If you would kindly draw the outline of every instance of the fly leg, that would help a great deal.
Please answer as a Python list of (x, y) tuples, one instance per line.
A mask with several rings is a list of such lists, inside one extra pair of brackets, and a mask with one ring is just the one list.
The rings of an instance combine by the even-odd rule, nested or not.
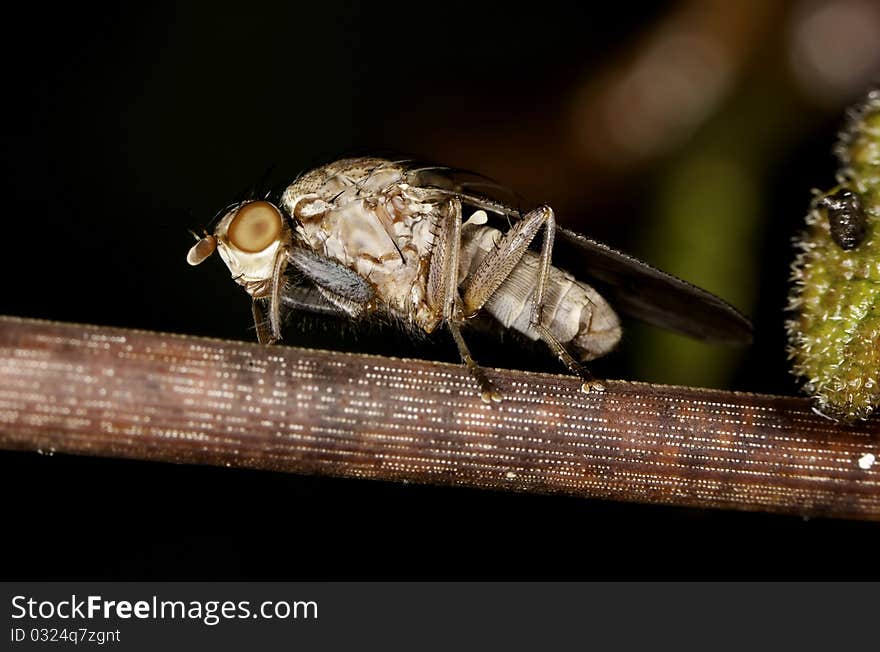
[(520, 261), (541, 227), (546, 225), (531, 321), (540, 324), (543, 307), (543, 299), (555, 232), (555, 217), (551, 208), (545, 205), (528, 213), (511, 227), (498, 242), (495, 249), (486, 255), (466, 281), (463, 297), (463, 307), (466, 318), (475, 315), (496, 291)]
[[(252, 302), (252, 315), (259, 344), (273, 344), (281, 339), (281, 320), (280, 311), (284, 286), (283, 273), (286, 262), (283, 256), (279, 255), (275, 261), (270, 286), (270, 292), (268, 297), (254, 298)], [(268, 304), (268, 314), (267, 316), (266, 304)]]
[(478, 384), (480, 388), (480, 397), (483, 402), (489, 404), (492, 402), (501, 402), (502, 398), (501, 394), (497, 391), (482, 369), (476, 363), (472, 357), (468, 348), (461, 334), (459, 323), (454, 320), (448, 320), (447, 325), (458, 348), (461, 358), (471, 375)]
[(461, 202), (456, 196), (446, 200), (442, 208), (442, 216), (438, 231), (435, 235), (435, 244), (428, 275), (427, 288), (427, 299), (430, 306), (439, 312), (439, 316), (444, 320), (457, 346), (461, 358), (471, 375), (479, 386), (481, 400), (486, 403), (501, 402), (501, 397), (481, 368), (475, 362), (461, 334), (460, 325), (462, 320), (461, 301), (458, 291), (458, 281), (462, 215)]
[(254, 298), (252, 302), (252, 312), (257, 336), (259, 344), (268, 344), (272, 342), (271, 336), (267, 327), (267, 322), (261, 299)]
[(281, 340), (281, 315), (282, 295), (284, 287), (284, 271), (287, 261), (285, 256), (280, 252), (276, 256), (274, 263), (271, 280), (270, 291), (268, 298), (268, 333), (264, 320), (257, 322), (257, 311), (263, 312), (257, 308), (255, 299), (252, 308), (254, 315), (257, 332), (260, 343), (272, 344)]
[(304, 276), (313, 283), (322, 296), (330, 303), (352, 317), (358, 317), (365, 311), (371, 310), (374, 305), (375, 291), (369, 283), (354, 271), (322, 255), (303, 247), (290, 247), (286, 253), (286, 260)]
[(593, 391), (601, 392), (605, 391), (605, 386), (597, 379), (592, 374), (583, 364), (576, 360), (559, 340), (543, 325), (534, 323), (530, 325), (539, 333), (541, 338), (562, 363), (566, 365), (572, 373), (579, 377), (583, 382), (581, 390), (586, 393)]
[[(290, 307), (305, 307), (313, 311), (357, 317), (374, 307), (374, 292), (367, 282), (355, 272), (325, 257), (302, 248), (291, 247), (280, 251), (275, 258), (268, 296), (254, 299), (252, 303), (252, 312), (258, 339), (261, 344), (271, 344), (281, 340), (281, 306), (286, 304)], [(314, 289), (325, 301), (316, 302), (314, 297), (308, 297), (308, 289), (288, 287), (283, 274), (289, 263), (314, 284)]]
[(554, 212), (549, 206), (544, 205), (528, 213), (519, 221), (499, 240), (495, 249), (486, 256), (470, 276), (464, 289), (463, 306), (466, 316), (475, 315), (498, 289), (520, 261), (540, 229), (544, 226), (544, 235), (530, 321), (530, 325), (551, 350), (569, 370), (583, 380), (582, 390), (587, 392), (593, 389), (603, 392), (604, 386), (599, 383), (585, 367), (574, 358), (543, 323), (544, 298), (550, 267), (556, 225)]

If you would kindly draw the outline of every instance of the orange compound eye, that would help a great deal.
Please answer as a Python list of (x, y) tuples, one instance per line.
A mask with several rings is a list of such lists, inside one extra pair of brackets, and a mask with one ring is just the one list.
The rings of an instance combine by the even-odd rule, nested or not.
[(282, 217), (279, 210), (272, 204), (266, 201), (255, 201), (247, 204), (240, 209), (228, 227), (227, 238), (231, 245), (244, 252), (255, 253), (262, 251), (278, 240), (282, 230)]

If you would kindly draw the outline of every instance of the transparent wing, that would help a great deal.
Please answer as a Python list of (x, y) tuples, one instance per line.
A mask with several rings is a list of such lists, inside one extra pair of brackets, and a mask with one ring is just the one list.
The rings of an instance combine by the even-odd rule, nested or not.
[(467, 170), (430, 164), (416, 161), (394, 161), (406, 170), (406, 179), (411, 185), (430, 188), (460, 196), (463, 200), (480, 208), (513, 218), (518, 218), (524, 212), (525, 204), (521, 196), (490, 178)]
[[(553, 265), (566, 270), (593, 286), (618, 309), (650, 324), (703, 340), (737, 344), (751, 342), (753, 326), (746, 317), (730, 304), (709, 292), (654, 267), (636, 258), (572, 231), (557, 227), (553, 258)], [(407, 182), (460, 196), (463, 202), (514, 220), (521, 218), (523, 202), (514, 194), (493, 181), (472, 172), (439, 166), (407, 167)]]
[(699, 339), (735, 344), (751, 342), (752, 337), (752, 324), (744, 315), (724, 300), (711, 293), (635, 258), (575, 232), (558, 227), (553, 259), (555, 264), (577, 275), (581, 273), (616, 308), (648, 323)]

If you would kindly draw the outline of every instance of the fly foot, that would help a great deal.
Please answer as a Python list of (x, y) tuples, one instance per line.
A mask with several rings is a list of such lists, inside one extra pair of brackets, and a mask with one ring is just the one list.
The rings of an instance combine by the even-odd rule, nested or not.
[(593, 375), (583, 364), (574, 361), (574, 365), (570, 365), (572, 369), (580, 378), (583, 382), (581, 386), (581, 392), (586, 393), (596, 392), (599, 393), (604, 392), (606, 388), (603, 382), (595, 377)]
[(491, 382), (478, 367), (477, 369), (472, 369), (472, 373), (480, 388), (480, 397), (483, 402), (487, 404), (498, 403), (502, 402), (502, 396), (495, 388)]
[(584, 393), (588, 393), (595, 392), (599, 393), (604, 392), (606, 388), (604, 384), (600, 381), (596, 379), (589, 379), (584, 381), (581, 387), (581, 391)]

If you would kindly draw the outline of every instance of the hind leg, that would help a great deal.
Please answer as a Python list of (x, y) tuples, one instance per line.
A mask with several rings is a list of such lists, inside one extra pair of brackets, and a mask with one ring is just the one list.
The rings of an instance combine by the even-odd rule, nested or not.
[(530, 321), (530, 325), (556, 356), (573, 373), (583, 380), (582, 390), (586, 392), (591, 390), (604, 391), (604, 386), (596, 380), (586, 367), (575, 359), (564, 346), (543, 323), (544, 301), (551, 264), (551, 258), (556, 226), (554, 211), (545, 205), (528, 213), (509, 230), (499, 241), (495, 249), (486, 256), (468, 280), (463, 292), (463, 306), (467, 315), (473, 315), (486, 303), (519, 264), (539, 230), (543, 227), (545, 231), (541, 251)]

